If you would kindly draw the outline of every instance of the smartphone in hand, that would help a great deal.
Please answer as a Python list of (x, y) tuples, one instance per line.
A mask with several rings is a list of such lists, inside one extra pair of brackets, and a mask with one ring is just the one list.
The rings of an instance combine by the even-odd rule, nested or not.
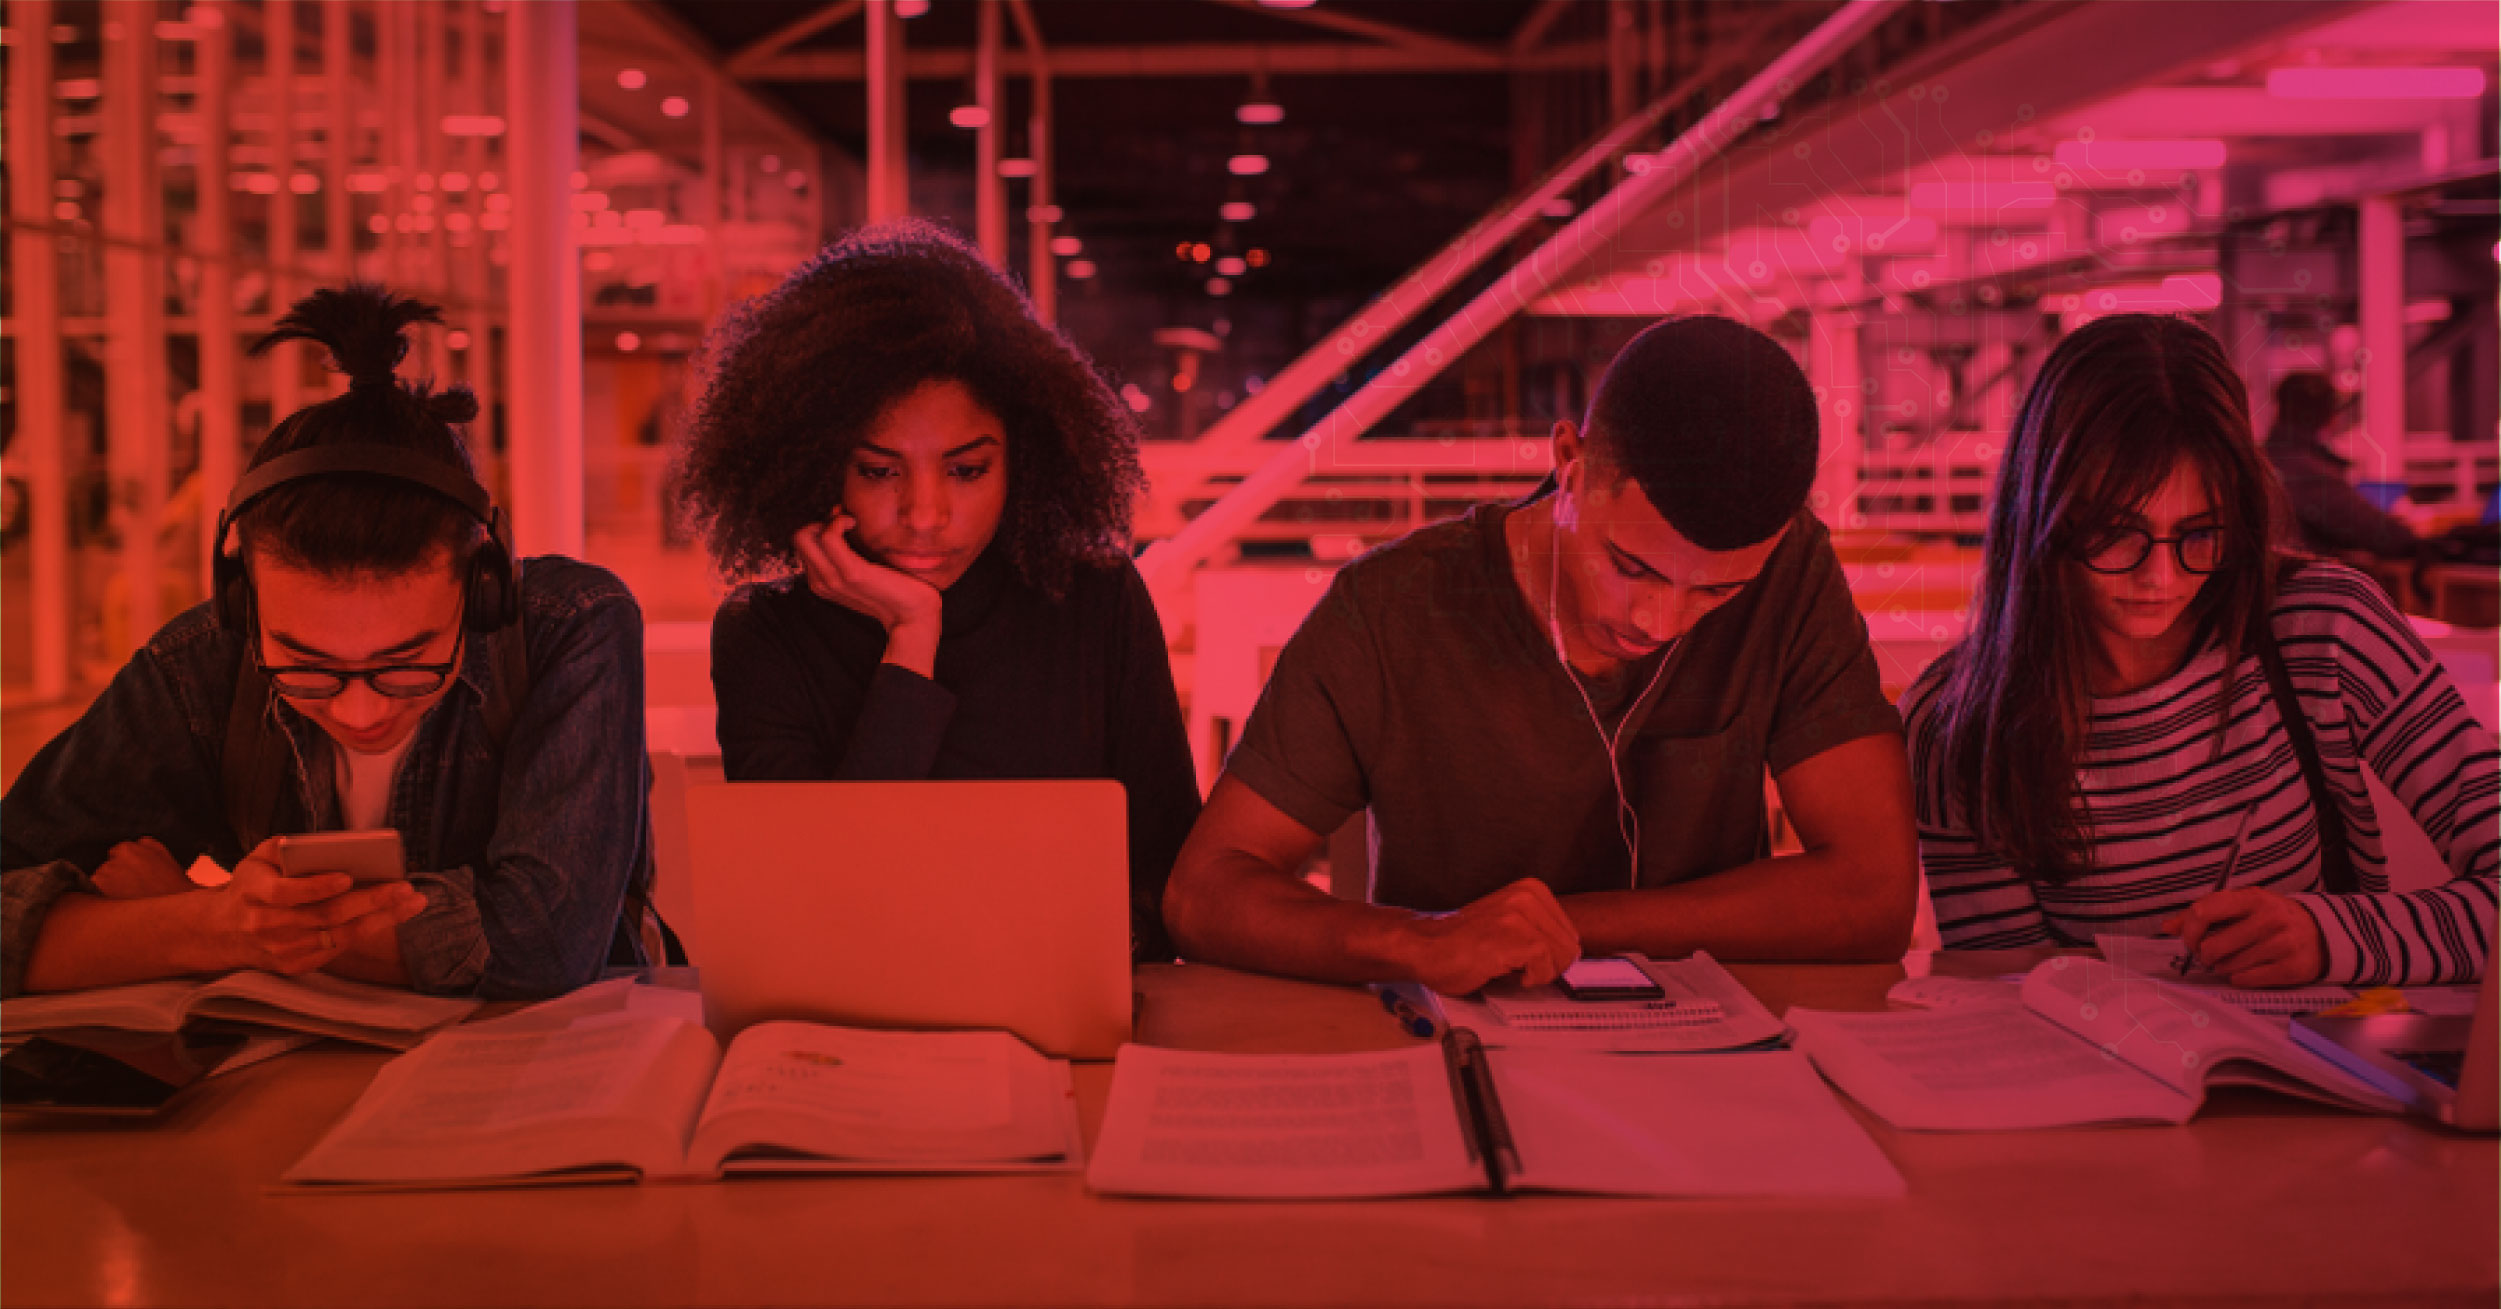
[(398, 832), (390, 829), (302, 834), (279, 838), (278, 863), (282, 875), (296, 877), (335, 872), (348, 874), (357, 885), (402, 880), (406, 877), (404, 848)]

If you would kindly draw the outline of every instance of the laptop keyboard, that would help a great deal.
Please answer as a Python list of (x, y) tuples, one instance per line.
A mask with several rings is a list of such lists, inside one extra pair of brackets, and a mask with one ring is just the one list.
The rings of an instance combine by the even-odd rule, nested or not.
[(2464, 1054), (2462, 1050), (2453, 1048), (2421, 1050), (2391, 1049), (2386, 1052), (2427, 1076), (2454, 1090), (2458, 1085), (2462, 1072)]

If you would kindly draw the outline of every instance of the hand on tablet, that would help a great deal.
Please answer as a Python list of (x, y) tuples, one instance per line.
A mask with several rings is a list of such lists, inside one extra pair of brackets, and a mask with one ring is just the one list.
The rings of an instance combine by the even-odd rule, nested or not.
[(1548, 984), (1580, 955), (1577, 931), (1545, 882), (1527, 877), (1449, 913), (1414, 919), (1410, 968), (1414, 979), (1443, 994), (1463, 995), (1515, 974), (1523, 986)]

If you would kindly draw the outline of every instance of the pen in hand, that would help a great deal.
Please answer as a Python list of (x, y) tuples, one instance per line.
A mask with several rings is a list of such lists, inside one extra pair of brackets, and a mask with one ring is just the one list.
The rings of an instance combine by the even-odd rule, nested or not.
[[(2229, 850), (2211, 894), (2225, 890), (2236, 870), (2257, 805), (2254, 800), (2243, 811)], [(2193, 947), (2184, 941), (2180, 956), (2175, 965), (2175, 975), (2185, 977), (2195, 960)]]

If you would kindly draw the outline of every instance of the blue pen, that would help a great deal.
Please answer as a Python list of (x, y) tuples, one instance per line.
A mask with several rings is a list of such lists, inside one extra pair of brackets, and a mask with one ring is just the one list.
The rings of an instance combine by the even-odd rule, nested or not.
[(1418, 1038), (1429, 1038), (1435, 1035), (1436, 1026), (1432, 1019), (1394, 990), (1384, 987), (1377, 992), (1384, 1007), (1407, 1033)]

